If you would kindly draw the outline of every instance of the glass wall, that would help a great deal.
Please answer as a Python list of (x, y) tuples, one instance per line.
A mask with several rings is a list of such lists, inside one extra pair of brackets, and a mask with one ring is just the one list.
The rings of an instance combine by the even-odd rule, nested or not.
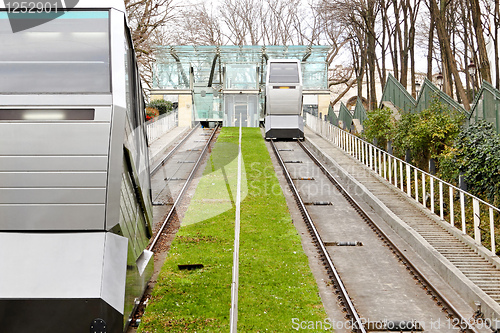
[(173, 62), (175, 63), (169, 62), (171, 63), (157, 63), (155, 67), (153, 78), (153, 87), (159, 87), (162, 89), (190, 89), (190, 65), (187, 63), (185, 64)]
[(225, 88), (227, 89), (250, 90), (254, 90), (258, 89), (258, 79), (257, 64), (227, 64), (226, 67), (225, 84)]
[(327, 67), (326, 63), (313, 63), (307, 62), (302, 64), (303, 88), (305, 90), (323, 90), (327, 89), (328, 85), (328, 76)]

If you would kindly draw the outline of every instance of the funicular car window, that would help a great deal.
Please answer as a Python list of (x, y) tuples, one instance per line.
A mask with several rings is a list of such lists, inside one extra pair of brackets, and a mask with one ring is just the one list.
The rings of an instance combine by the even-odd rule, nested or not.
[(51, 13), (31, 13), (17, 14), (13, 17), (4, 12), (0, 12), (0, 77), (0, 93), (101, 93), (110, 92), (109, 11), (84, 11), (72, 10), (47, 22), (29, 29), (13, 33), (9, 19), (24, 20), (38, 20), (50, 18)]
[(297, 63), (285, 63), (287, 62), (280, 63), (276, 62), (270, 64), (269, 83), (299, 83), (299, 76), (298, 67)]

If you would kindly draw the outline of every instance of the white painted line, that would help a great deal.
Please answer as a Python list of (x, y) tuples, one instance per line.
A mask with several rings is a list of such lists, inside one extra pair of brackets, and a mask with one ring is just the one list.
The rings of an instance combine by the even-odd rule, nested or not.
[(240, 221), (241, 187), (241, 180), (242, 158), (241, 150), (242, 132), (241, 124), (240, 122), (239, 133), (238, 164), (237, 179), (236, 207), (235, 218), (235, 238), (234, 242), (233, 265), (232, 275), (231, 294), (230, 324), (230, 333), (237, 333), (238, 305), (238, 292), (239, 270), (239, 261)]

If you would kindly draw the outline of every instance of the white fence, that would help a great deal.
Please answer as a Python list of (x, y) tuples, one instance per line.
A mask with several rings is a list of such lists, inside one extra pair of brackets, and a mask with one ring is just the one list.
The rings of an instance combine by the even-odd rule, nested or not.
[[(445, 221), (449, 222), (452, 226), (456, 226), (456, 221), (460, 221), (462, 233), (472, 236), (477, 243), (485, 246), (495, 253), (495, 220), (499, 222), (500, 210), (486, 202), (396, 157), (348, 132), (306, 113), (306, 125), (321, 136), (364, 164), (373, 171), (404, 193), (418, 202)], [(481, 232), (489, 233), (489, 237), (485, 237), (481, 238)]]
[(150, 120), (146, 123), (147, 135), (149, 144), (150, 144), (167, 132), (171, 129), (177, 126), (178, 120), (177, 116), (179, 112), (175, 111), (168, 114), (164, 114), (156, 118)]

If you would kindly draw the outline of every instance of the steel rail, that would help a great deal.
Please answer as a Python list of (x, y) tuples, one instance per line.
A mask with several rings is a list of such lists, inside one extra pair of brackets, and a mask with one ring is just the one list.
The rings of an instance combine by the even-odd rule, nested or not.
[(313, 221), (309, 214), (301, 197), (285, 165), (273, 140), (270, 140), (271, 145), (281, 167), (284, 173), (285, 177), (294, 196), (304, 219), (319, 251), (327, 265), (330, 278), (331, 278), (340, 294), (339, 296), (342, 301), (345, 310), (348, 314), (348, 319), (353, 319), (353, 326), (352, 328), (354, 332), (366, 333), (367, 331), (361, 318), (357, 312), (339, 275), (329, 255), (318, 231), (315, 226)]
[(201, 153), (189, 175), (184, 185), (179, 193), (170, 210), (167, 216), (164, 220), (161, 227), (158, 231), (154, 239), (148, 248), (151, 251), (154, 247), (161, 236), (162, 233), (176, 209), (178, 204), (182, 198), (182, 196), (194, 177), (194, 175), (198, 168), (200, 163), (213, 139), (219, 127), (220, 126), (216, 126), (213, 131), (210, 137), (207, 141)]
[(160, 161), (150, 172), (150, 176), (153, 176), (163, 165), (164, 167), (165, 162), (172, 157), (175, 152), (181, 145), (187, 141), (187, 140), (194, 132), (201, 125), (198, 123), (178, 144)]
[(470, 323), (452, 304), (449, 300), (432, 285), (423, 272), (413, 265), (407, 257), (388, 236), (369, 216), (366, 212), (337, 180), (333, 176), (327, 168), (312, 153), (304, 144), (298, 141), (299, 145), (304, 151), (339, 191), (353, 207), (361, 217), (383, 241), (406, 267), (417, 281), (421, 284), (424, 290), (427, 290), (427, 292), (450, 318), (456, 318), (460, 321), (460, 325), (467, 324), (467, 328), (462, 328), (460, 331), (478, 333), (476, 329), (470, 325)]

